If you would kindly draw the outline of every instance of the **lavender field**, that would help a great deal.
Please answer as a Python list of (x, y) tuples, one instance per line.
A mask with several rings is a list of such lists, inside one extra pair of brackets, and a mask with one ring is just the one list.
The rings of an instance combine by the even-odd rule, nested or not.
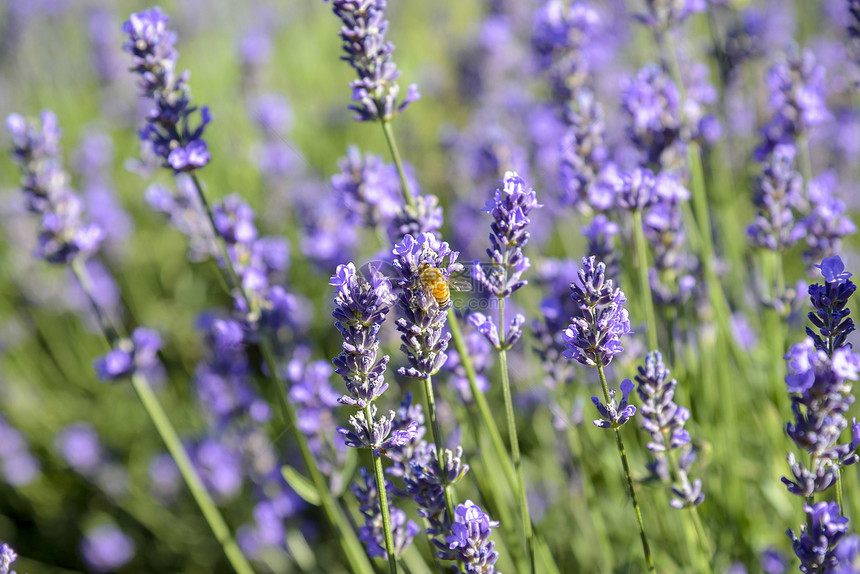
[(853, 387), (860, 373), (860, 355), (853, 350), (860, 255), (860, 0), (273, 0), (164, 2), (159, 6), (124, 0), (4, 0), (0, 5), (0, 222), (0, 574), (135, 573), (565, 574), (569, 573), (860, 574), (860, 431)]

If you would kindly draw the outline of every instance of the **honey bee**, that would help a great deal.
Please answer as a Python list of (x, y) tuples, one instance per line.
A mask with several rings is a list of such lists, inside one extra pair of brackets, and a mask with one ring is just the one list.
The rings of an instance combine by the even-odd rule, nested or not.
[(447, 277), (443, 271), (427, 262), (423, 262), (419, 267), (418, 272), (418, 283), (424, 294), (435, 301), (439, 308), (445, 308), (451, 303), (450, 291), (464, 291), (469, 290), (471, 286), (469, 282), (463, 279), (454, 277)]

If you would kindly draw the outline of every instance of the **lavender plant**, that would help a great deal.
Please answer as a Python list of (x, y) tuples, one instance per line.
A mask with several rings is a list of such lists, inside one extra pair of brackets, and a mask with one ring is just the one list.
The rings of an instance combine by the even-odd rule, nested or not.
[(570, 283), (571, 297), (578, 308), (578, 313), (570, 318), (571, 322), (563, 334), (566, 349), (563, 354), (565, 358), (575, 360), (583, 365), (598, 368), (605, 404), (596, 397), (591, 398), (602, 418), (593, 422), (601, 428), (614, 430), (616, 442), (627, 482), (628, 494), (631, 498), (637, 518), (643, 550), (649, 571), (656, 572), (631, 475), (627, 456), (619, 430), (636, 412), (635, 406), (628, 404), (627, 398), (633, 390), (633, 384), (628, 379), (621, 383), (622, 401), (615, 402), (616, 391), (608, 387), (603, 367), (610, 364), (614, 356), (623, 351), (620, 337), (632, 333), (627, 311), (623, 306), (627, 298), (620, 289), (615, 287), (613, 280), (605, 277), (606, 265), (592, 257), (582, 258), (582, 266), (577, 275), (578, 281)]
[(488, 200), (485, 209), (494, 217), (489, 238), (491, 247), (486, 250), (491, 262), (487, 272), (478, 260), (474, 263), (473, 278), (491, 295), (495, 297), (498, 305), (498, 328), (491, 318), (481, 313), (471, 315), (470, 320), (498, 352), (505, 403), (507, 424), (511, 445), (511, 454), (517, 474), (519, 503), (524, 535), (528, 548), (531, 570), (535, 571), (535, 550), (524, 479), (507, 363), (507, 351), (520, 339), (525, 318), (522, 314), (515, 315), (506, 327), (504, 314), (505, 300), (528, 283), (521, 277), (530, 267), (530, 261), (522, 252), (530, 237), (527, 227), (531, 222), (530, 217), (532, 210), (542, 207), (537, 201), (535, 193), (516, 172), (507, 172), (504, 177), (492, 200)]

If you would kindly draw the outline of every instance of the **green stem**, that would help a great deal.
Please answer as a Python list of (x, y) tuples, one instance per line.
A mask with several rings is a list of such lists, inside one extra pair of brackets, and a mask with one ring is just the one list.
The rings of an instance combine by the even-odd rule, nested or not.
[[(220, 512), (208, 492), (187, 454), (176, 431), (145, 377), (138, 373), (134, 373), (131, 378), (133, 387), (151, 420), (177, 466), (194, 499), (232, 566), (238, 574), (254, 574), (253, 569), (239, 548)], [(77, 260), (72, 263), (72, 268), (102, 326), (103, 335), (112, 348), (120, 336), (119, 332), (109, 323), (92, 294), (90, 277), (83, 263)]]
[(450, 485), (447, 480), (447, 476), (443, 444), (441, 437), (436, 410), (435, 399), (432, 383), (432, 378), (429, 374), (424, 380), (424, 385), (425, 397), (427, 405), (427, 413), (431, 423), (431, 431), (436, 449), (437, 460), (440, 470), (440, 475), (444, 482), (444, 494), (447, 512), (450, 520), (454, 519), (454, 507), (452, 495), (450, 489)]
[[(307, 443), (307, 439), (296, 423), (297, 418), (286, 392), (286, 384), (280, 377), (278, 364), (269, 334), (264, 331), (259, 336), (259, 347), (273, 383), (276, 389), (280, 414), (286, 428), (292, 430), (302, 458), (307, 468), (319, 496), (325, 515), (335, 530), (339, 541), (354, 572), (362, 574), (373, 574), (374, 569), (342, 510), (336, 503), (326, 482)], [(242, 286), (228, 253), (222, 237), (218, 234), (211, 208), (207, 200), (202, 186), (196, 175), (192, 175), (192, 180), (211, 227), (214, 241), (218, 244), (228, 278), (234, 289), (238, 289), (249, 313), (253, 311), (250, 299)]]
[[(655, 574), (656, 570), (650, 548), (645, 531), (640, 508), (637, 499), (631, 474), (628, 460), (619, 429), (615, 428), (615, 434), (616, 444), (620, 455), (628, 489), (635, 512), (638, 524), (642, 546), (649, 572)], [(602, 363), (598, 363), (597, 367), (605, 400), (608, 404), (610, 400), (608, 388)]]
[(842, 516), (848, 516), (843, 504), (842, 470), (841, 466), (837, 468), (836, 493), (836, 497)]
[[(381, 457), (378, 453), (373, 452), (374, 468), (381, 511), (386, 549), (389, 565), (389, 570), (390, 574), (397, 574), (397, 563), (394, 548), (387, 493)], [(368, 425), (372, 424), (373, 418), (370, 405), (364, 407), (365, 420)]]
[[(535, 547), (524, 479), (522, 470), (521, 455), (519, 446), (517, 429), (512, 399), (505, 348), (499, 348), (499, 355), (501, 376), (508, 430), (511, 446), (511, 452), (517, 477), (517, 487), (523, 531), (525, 535), (528, 549), (531, 572), (536, 573), (535, 560)], [(504, 298), (499, 297), (499, 339), (503, 342), (505, 337), (504, 328)]]
[(706, 560), (712, 573), (714, 572), (713, 561), (712, 559), (713, 555), (712, 548), (708, 537), (704, 529), (698, 510), (697, 505), (690, 508), (691, 514), (698, 537), (703, 550), (706, 555)]
[(409, 207), (414, 207), (415, 203), (414, 199), (410, 191), (395, 137), (389, 121), (385, 120), (380, 121), (385, 137), (387, 143), (398, 173), (402, 188), (404, 199)]
[(466, 373), (472, 395), (483, 425), (490, 437), (493, 448), (502, 466), (503, 472), (511, 490), (515, 492), (517, 483), (514, 468), (500, 432), (484, 395), (478, 388), (476, 376), (469, 352), (464, 341), (455, 312), (452, 307), (448, 312), (448, 323), (454, 344)]
[(638, 266), (641, 298), (641, 305), (646, 316), (647, 326), (647, 337), (649, 349), (654, 350), (658, 349), (657, 332), (657, 324), (649, 278), (647, 248), (644, 233), (642, 211), (637, 209), (633, 212), (634, 222), (634, 236), (636, 256), (636, 262)]

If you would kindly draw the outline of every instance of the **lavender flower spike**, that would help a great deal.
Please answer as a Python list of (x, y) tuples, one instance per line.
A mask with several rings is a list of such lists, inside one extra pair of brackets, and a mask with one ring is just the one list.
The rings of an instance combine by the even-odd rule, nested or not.
[(792, 546), (796, 555), (800, 561), (800, 571), (806, 574), (812, 574), (822, 572), (832, 572), (839, 564), (837, 549), (842, 539), (848, 531), (848, 518), (842, 516), (838, 503), (821, 501), (811, 506), (805, 504), (804, 509), (809, 518), (808, 524), (801, 527), (799, 537), (790, 528), (786, 533), (792, 540)]
[(455, 509), (454, 521), (451, 527), (451, 533), (446, 540), (449, 549), (457, 552), (457, 556), (467, 574), (492, 574), (496, 572), (494, 565), (498, 558), (498, 552), (494, 550), (495, 544), (490, 539), (491, 529), (499, 526), (499, 522), (491, 520), (488, 514), (470, 500), (460, 505)]
[[(534, 190), (527, 188), (524, 180), (515, 172), (509, 171), (504, 174), (501, 188), (496, 189), (493, 199), (487, 201), (484, 210), (491, 213), (494, 219), (489, 237), (492, 246), (486, 250), (491, 262), (492, 272), (488, 274), (477, 260), (473, 268), (473, 278), (494, 296), (500, 299), (507, 297), (528, 283), (522, 279), (523, 273), (530, 268), (530, 260), (523, 255), (523, 248), (528, 242), (530, 235), (527, 228), (530, 223), (529, 215), (533, 209), (542, 207), (536, 199)], [(498, 325), (505, 340), (500, 341), (495, 326), (490, 318), (480, 313), (474, 313), (469, 319), (496, 349), (508, 349), (521, 337), (521, 327), (525, 320), (524, 316), (518, 314), (512, 318), (509, 326)]]
[(336, 289), (334, 317), (336, 326), (344, 340), (341, 353), (333, 360), (337, 373), (343, 377), (349, 394), (338, 399), (341, 403), (363, 408), (380, 396), (389, 386), (384, 380), (384, 373), (389, 359), (387, 355), (377, 360), (379, 344), (377, 336), (382, 324), (394, 301), (394, 297), (389, 280), (381, 274), (374, 272), (369, 281), (358, 274), (353, 263), (338, 266), (336, 273), (331, 279), (331, 283)]
[(624, 293), (614, 286), (614, 281), (605, 278), (605, 264), (592, 257), (582, 259), (582, 267), (578, 273), (578, 282), (571, 283), (571, 296), (579, 309), (579, 314), (570, 318), (572, 324), (562, 333), (565, 344), (564, 358), (575, 360), (586, 366), (609, 365), (614, 355), (623, 351), (621, 336), (632, 333), (627, 311), (622, 305), (627, 301)]
[(343, 24), (340, 33), (344, 54), (341, 58), (349, 63), (356, 71), (358, 78), (351, 83), (354, 105), (349, 107), (356, 112), (355, 119), (359, 121), (388, 121), (401, 112), (412, 102), (420, 98), (416, 83), (410, 85), (406, 97), (398, 105), (399, 87), (396, 81), (400, 74), (392, 58), (394, 45), (385, 39), (389, 23), (384, 18), (385, 0), (332, 0), (333, 13), (340, 18)]
[(166, 26), (170, 19), (157, 7), (134, 14), (123, 25), (122, 30), (128, 37), (122, 48), (132, 56), (132, 71), (140, 76), (139, 84), (142, 96), (152, 99), (155, 107), (149, 112), (146, 125), (139, 131), (142, 142), (151, 146), (155, 154), (163, 159), (165, 167), (170, 167), (176, 172), (191, 172), (206, 165), (211, 158), (205, 141), (202, 137), (205, 126), (212, 120), (207, 106), (200, 108), (200, 123), (194, 128), (191, 124), (191, 116), (198, 109), (191, 105), (188, 84), (189, 72), (176, 73), (178, 54), (174, 48), (176, 34)]
[(815, 311), (808, 314), (809, 321), (818, 329), (818, 333), (807, 327), (806, 334), (814, 340), (816, 349), (822, 350), (831, 355), (838, 349), (851, 345), (846, 343), (846, 338), (855, 328), (853, 320), (849, 317), (850, 311), (847, 307), (848, 301), (856, 290), (856, 286), (850, 279), (852, 274), (844, 270), (844, 264), (837, 254), (836, 256), (824, 259), (818, 267), (824, 279), (824, 284), (814, 284), (809, 286), (810, 299)]
[(609, 399), (608, 403), (604, 405), (597, 397), (592, 397), (592, 401), (600, 414), (601, 418), (593, 421), (593, 425), (606, 429), (616, 429), (624, 425), (636, 412), (636, 407), (627, 403), (630, 394), (634, 389), (634, 385), (630, 379), (624, 379), (620, 386), (622, 397), (621, 401), (617, 403), (615, 399), (616, 393), (616, 389), (609, 389)]
[(431, 269), (434, 275), (441, 275), (440, 281), (448, 281), (452, 274), (462, 270), (462, 265), (457, 262), (459, 252), (452, 251), (446, 242), (440, 242), (432, 233), (423, 233), (415, 237), (408, 235), (393, 248), (394, 257), (393, 266), (399, 273), (398, 285), (401, 289), (397, 304), (403, 315), (396, 321), (397, 329), (401, 334), (401, 349), (406, 353), (410, 366), (399, 370), (401, 375), (424, 380), (439, 371), (447, 359), (446, 351), (451, 334), (442, 332), (446, 319), (446, 311), (451, 305), (450, 297), (445, 300), (429, 289), (424, 273)]
[(28, 210), (41, 217), (41, 225), (36, 256), (51, 263), (66, 264), (88, 257), (96, 251), (104, 236), (104, 232), (98, 225), (85, 222), (83, 202), (69, 186), (69, 176), (63, 168), (60, 144), (60, 130), (57, 118), (53, 112), (46, 110), (41, 113), (40, 123), (29, 121), (17, 114), (10, 114), (6, 120), (6, 126), (12, 137), (12, 160), (19, 165), (21, 173), (21, 188), (26, 197)]
[[(365, 518), (365, 524), (359, 528), (359, 540), (365, 544), (369, 556), (387, 558), (379, 494), (374, 476), (365, 468), (360, 468), (361, 482), (357, 482), (352, 485), (352, 491), (360, 505), (360, 510)], [(415, 535), (420, 532), (420, 527), (411, 520), (407, 520), (405, 512), (395, 507), (389, 500), (392, 534), (394, 545), (394, 552), (397, 557), (408, 547)], [(390, 483), (386, 482), (386, 488), (390, 487)]]
[(18, 556), (14, 550), (5, 543), (0, 546), (0, 574), (15, 574), (14, 572), (10, 572), (11, 563), (15, 561)]
[(158, 332), (138, 326), (132, 334), (131, 339), (121, 339), (116, 342), (115, 347), (105, 355), (94, 360), (93, 365), (100, 379), (104, 381), (114, 381), (131, 376), (135, 372), (139, 371), (145, 374), (158, 374), (162, 368), (156, 353), (161, 349), (162, 341)]

